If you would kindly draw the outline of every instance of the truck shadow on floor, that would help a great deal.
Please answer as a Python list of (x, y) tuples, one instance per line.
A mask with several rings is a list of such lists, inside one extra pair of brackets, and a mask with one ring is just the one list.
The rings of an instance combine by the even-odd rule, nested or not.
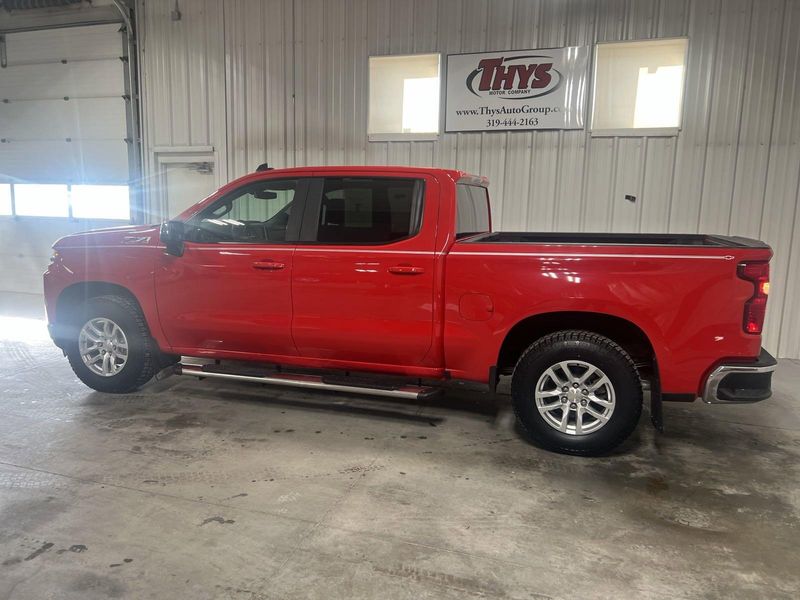
[[(418, 401), (309, 390), (300, 391), (272, 386), (235, 383), (208, 383), (182, 378), (171, 378), (149, 384), (137, 393), (129, 395), (116, 395), (93, 392), (85, 398), (83, 405), (93, 409), (88, 416), (101, 421), (116, 422), (146, 421), (158, 426), (170, 423), (175, 419), (161, 420), (160, 415), (182, 413), (191, 405), (192, 411), (203, 414), (206, 425), (227, 421), (232, 409), (259, 412), (260, 408), (281, 407), (302, 412), (331, 413), (367, 418), (385, 422), (406, 423), (439, 427), (452, 418), (466, 418), (497, 434), (502, 433), (536, 448), (540, 448), (522, 429), (513, 412), (508, 386), (502, 384), (496, 393), (492, 393), (483, 386), (459, 382), (446, 383), (439, 394)], [(648, 426), (649, 416), (645, 411), (638, 429), (627, 441), (606, 456), (633, 454), (644, 443), (639, 431)]]
[(206, 386), (203, 382), (177, 381), (168, 386), (166, 382), (159, 382), (142, 390), (158, 397), (179, 395), (184, 398), (232, 402), (248, 405), (279, 405), (293, 408), (352, 414), (390, 420), (400, 420), (423, 423), (432, 422), (439, 424), (447, 419), (443, 411), (487, 417), (495, 417), (504, 410), (510, 410), (510, 398), (501, 394), (492, 395), (489, 391), (444, 387), (439, 394), (417, 401), (334, 392), (307, 390), (299, 391), (265, 385), (237, 384)]

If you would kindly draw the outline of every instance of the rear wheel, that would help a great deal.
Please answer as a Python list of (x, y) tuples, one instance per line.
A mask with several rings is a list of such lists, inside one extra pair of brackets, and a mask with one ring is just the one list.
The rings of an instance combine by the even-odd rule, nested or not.
[(127, 298), (119, 296), (103, 296), (89, 299), (77, 310), (72, 322), (73, 335), (65, 347), (70, 364), (76, 375), (88, 386), (101, 392), (123, 393), (135, 390), (152, 378), (159, 368), (159, 353), (150, 336), (143, 316), (137, 305)]
[(637, 425), (642, 410), (642, 386), (633, 362), (625, 350), (608, 338), (591, 332), (574, 330), (555, 333), (539, 339), (526, 350), (516, 365), (512, 380), (512, 398), (514, 409), (525, 430), (534, 441), (549, 449), (565, 453), (583, 455), (601, 454), (614, 448), (628, 437)]

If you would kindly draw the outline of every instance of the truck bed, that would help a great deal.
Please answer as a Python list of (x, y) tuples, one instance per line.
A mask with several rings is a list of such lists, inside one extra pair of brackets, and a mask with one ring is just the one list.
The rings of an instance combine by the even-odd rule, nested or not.
[(743, 237), (699, 234), (660, 234), (616, 233), (570, 233), (548, 232), (493, 232), (463, 239), (461, 243), (510, 243), (600, 245), (671, 246), (698, 247), (765, 248), (768, 246), (760, 241)]

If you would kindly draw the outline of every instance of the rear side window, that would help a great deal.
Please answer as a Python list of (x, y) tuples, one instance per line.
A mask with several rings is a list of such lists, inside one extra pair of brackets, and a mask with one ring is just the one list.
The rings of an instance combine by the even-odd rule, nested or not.
[(489, 207), (488, 192), (485, 187), (463, 184), (457, 184), (456, 233), (457, 238), (490, 231), (489, 218)]
[(324, 181), (317, 223), (316, 242), (335, 244), (383, 244), (410, 237), (418, 232), (421, 220), (422, 196), (422, 182), (418, 180), (381, 178), (326, 178)]

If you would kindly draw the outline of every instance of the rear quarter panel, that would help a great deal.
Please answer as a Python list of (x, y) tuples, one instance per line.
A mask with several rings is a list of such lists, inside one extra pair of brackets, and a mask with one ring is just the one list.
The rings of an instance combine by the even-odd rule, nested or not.
[[(549, 312), (582, 311), (602, 313), (626, 319), (639, 327), (648, 337), (655, 351), (660, 373), (662, 389), (665, 393), (697, 393), (706, 373), (723, 358), (744, 359), (759, 356), (762, 336), (743, 333), (742, 329), (743, 305), (753, 294), (753, 284), (737, 278), (737, 263), (746, 260), (769, 260), (770, 249), (636, 246), (632, 247), (520, 244), (486, 244), (461, 242), (454, 245), (446, 258), (445, 359), (453, 377), (487, 382), (489, 367), (496, 364), (502, 343), (511, 328), (525, 318)], [(476, 321), (459, 306), (464, 294), (489, 295), (493, 309), (488, 319)]]

